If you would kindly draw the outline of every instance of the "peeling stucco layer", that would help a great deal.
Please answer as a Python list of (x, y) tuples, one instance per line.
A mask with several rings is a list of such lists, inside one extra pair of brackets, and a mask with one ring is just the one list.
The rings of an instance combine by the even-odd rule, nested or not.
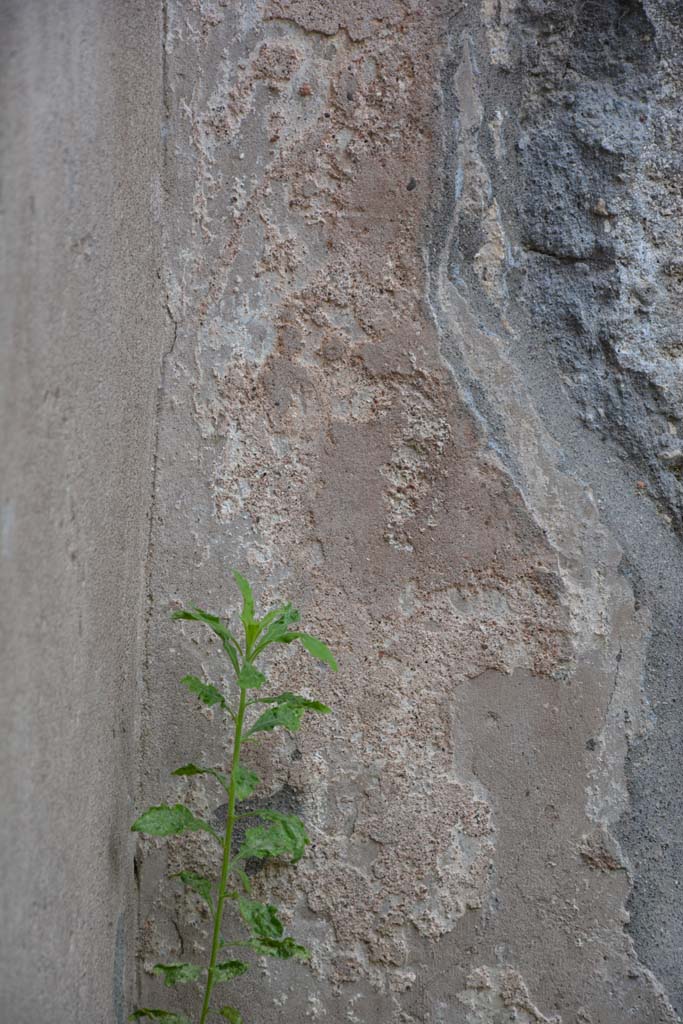
[[(653, 714), (658, 693), (676, 684), (672, 641), (680, 486), (676, 468), (681, 379), (676, 334), (675, 213), (667, 161), (674, 161), (676, 70), (666, 3), (418, 3), (414, 0), (267, 0), (227, 3), (169, 1), (164, 13), (165, 146), (163, 287), (174, 342), (165, 359), (156, 456), (143, 735), (143, 798), (170, 791), (166, 771), (190, 757), (223, 755), (223, 726), (182, 698), (174, 682), (188, 670), (222, 671), (207, 639), (168, 623), (168, 610), (189, 599), (222, 614), (235, 610), (227, 569), (234, 565), (254, 579), (260, 599), (293, 598), (313, 630), (331, 641), (342, 666), (336, 678), (282, 653), (271, 663), (271, 680), (323, 696), (335, 714), (292, 737), (274, 735), (248, 757), (265, 780), (270, 801), (301, 813), (315, 841), (296, 871), (273, 865), (255, 877), (257, 889), (276, 895), (313, 951), (312, 969), (262, 965), (271, 991), (241, 985), (243, 1007), (258, 1007), (258, 1019), (449, 1024), (512, 1020), (580, 1024), (674, 1021), (681, 992), (669, 953), (676, 944), (674, 866), (663, 853), (658, 870), (642, 843), (676, 838), (677, 822), (647, 817), (639, 781), (659, 786), (677, 721)], [(140, 846), (141, 988), (145, 1001), (163, 993), (148, 969), (158, 959), (194, 956), (207, 948), (207, 923), (193, 899), (159, 883), (169, 869), (210, 862), (212, 849), (196, 838)], [(653, 942), (639, 884), (657, 905), (672, 908), (670, 937)], [(183, 781), (199, 806), (221, 818), (214, 792)], [(669, 661), (653, 666), (652, 637), (665, 636)], [(669, 600), (649, 598), (663, 579)]]

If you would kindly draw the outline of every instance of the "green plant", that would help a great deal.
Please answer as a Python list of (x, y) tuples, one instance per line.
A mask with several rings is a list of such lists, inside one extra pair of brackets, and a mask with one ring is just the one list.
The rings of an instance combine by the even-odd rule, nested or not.
[[(308, 951), (285, 934), (276, 906), (252, 899), (250, 882), (244, 868), (246, 860), (289, 856), (294, 864), (300, 859), (309, 841), (302, 821), (295, 815), (260, 809), (239, 815), (235, 806), (250, 797), (260, 781), (255, 773), (241, 764), (242, 744), (278, 727), (297, 732), (305, 712), (329, 713), (330, 709), (323, 703), (287, 692), (267, 697), (249, 696), (263, 687), (267, 677), (253, 664), (271, 644), (299, 641), (308, 653), (337, 670), (336, 661), (325, 643), (296, 628), (300, 614), (289, 604), (275, 608), (259, 620), (254, 617), (254, 600), (249, 582), (237, 572), (232, 573), (242, 595), (242, 644), (220, 618), (196, 608), (174, 612), (173, 618), (205, 623), (220, 639), (233, 671), (239, 701), (233, 707), (221, 689), (194, 676), (185, 676), (180, 682), (205, 705), (224, 710), (232, 724), (232, 749), (229, 773), (189, 763), (173, 771), (174, 776), (210, 775), (226, 792), (228, 797), (227, 819), (223, 836), (183, 804), (152, 806), (133, 823), (131, 830), (153, 836), (171, 836), (187, 831), (206, 831), (222, 845), (222, 859), (219, 879), (214, 882), (189, 870), (174, 875), (208, 904), (213, 921), (211, 955), (207, 966), (185, 963), (157, 964), (154, 969), (169, 986), (181, 983), (205, 983), (198, 1024), (204, 1024), (211, 1013), (234, 1024), (243, 1024), (242, 1016), (234, 1006), (211, 1008), (214, 986), (233, 980), (247, 971), (249, 965), (238, 959), (217, 959), (222, 949), (239, 947), (282, 959), (308, 959)], [(225, 900), (233, 900), (250, 937), (241, 941), (228, 941), (221, 934)], [(190, 1024), (186, 1016), (166, 1010), (143, 1008), (136, 1010), (128, 1019), (160, 1021), (170, 1024)], [(265, 823), (247, 828), (241, 847), (232, 855), (233, 833), (236, 820), (253, 816)], [(248, 717), (260, 711), (249, 723)]]

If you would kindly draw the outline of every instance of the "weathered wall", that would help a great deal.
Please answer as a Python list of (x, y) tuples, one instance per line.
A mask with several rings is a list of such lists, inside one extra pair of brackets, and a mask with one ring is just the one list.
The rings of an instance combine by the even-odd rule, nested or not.
[[(164, 217), (165, 285), (177, 340), (165, 364), (150, 580), (154, 611), (146, 686), (145, 795), (158, 797), (164, 770), (199, 752), (218, 758), (222, 741), (169, 684), (183, 671), (218, 669), (203, 640), (166, 622), (169, 608), (191, 599), (222, 613), (236, 607), (227, 574), (233, 564), (255, 579), (263, 600), (291, 596), (340, 655), (342, 671), (333, 679), (309, 667), (296, 679), (331, 702), (335, 716), (293, 738), (274, 736), (254, 758), (274, 800), (299, 809), (315, 838), (312, 852), (296, 871), (267, 870), (262, 889), (278, 894), (315, 951), (312, 973), (266, 965), (272, 996), (240, 986), (244, 1007), (258, 1005), (258, 1019), (414, 1022), (555, 1021), (589, 1024), (673, 1021), (683, 1002), (676, 952), (682, 936), (678, 874), (680, 725), (680, 390), (677, 138), (680, 132), (680, 13), (664, 2), (451, 2), (266, 0), (216, 4), (170, 0), (166, 16), (167, 201)], [(206, 863), (205, 843), (142, 847), (142, 992), (162, 993), (146, 971), (157, 956), (193, 955), (206, 947), (205, 928), (193, 898), (157, 894), (162, 871), (189, 857)], [(210, 788), (186, 786), (211, 814), (219, 809)]]
[(135, 894), (129, 828), (137, 783), (135, 727), (141, 651), (154, 415), (162, 346), (170, 344), (157, 272), (159, 257), (156, 221), (161, 150), (161, 16), (155, 5), (125, 0), (4, 1), (0, 3), (0, 438), (0, 643), (2, 654), (0, 705), (1, 848), (0, 1019), (4, 1024), (122, 1024), (131, 1001)]
[[(244, 570), (265, 602), (290, 597), (340, 657), (337, 677), (281, 653), (269, 671), (273, 681), (317, 692), (336, 712), (293, 737), (274, 735), (248, 756), (266, 782), (267, 800), (302, 814), (315, 843), (296, 870), (270, 866), (254, 877), (258, 891), (275, 894), (314, 953), (312, 968), (265, 963), (266, 994), (247, 975), (234, 989), (247, 1019), (410, 1024), (487, 1024), (511, 1020), (560, 1024), (665, 1024), (683, 1013), (681, 858), (681, 486), (683, 467), (680, 224), (683, 20), (677, 0), (167, 0), (163, 3), (24, 5), (6, 3), (3, 117), (14, 144), (4, 150), (3, 216), (11, 261), (5, 409), (3, 644), (16, 675), (8, 705), (11, 833), (3, 1004), (19, 1022), (36, 1019), (49, 1003), (51, 1020), (122, 1020), (128, 995), (112, 933), (134, 885), (124, 830), (138, 771), (138, 807), (178, 792), (221, 819), (220, 801), (207, 785), (167, 776), (182, 760), (223, 757), (221, 723), (199, 713), (175, 683), (187, 671), (221, 671), (209, 639), (169, 621), (168, 611), (187, 600), (226, 614), (237, 608), (228, 568)], [(196, 837), (138, 845), (138, 999), (171, 1005), (151, 964), (205, 953), (207, 925), (199, 904), (164, 875), (214, 854)], [(32, 941), (42, 972), (21, 1004)], [(118, 945), (132, 955), (135, 931), (128, 919)], [(136, 671), (140, 732), (134, 732)]]

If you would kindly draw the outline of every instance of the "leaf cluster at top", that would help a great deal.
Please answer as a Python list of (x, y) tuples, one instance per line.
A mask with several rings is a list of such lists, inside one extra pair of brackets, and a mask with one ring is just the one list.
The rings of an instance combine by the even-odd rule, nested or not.
[(244, 688), (258, 688), (265, 680), (257, 681), (252, 673), (254, 660), (272, 643), (289, 643), (298, 640), (311, 655), (329, 665), (333, 671), (337, 671), (337, 663), (327, 645), (314, 636), (294, 628), (300, 619), (300, 613), (289, 603), (271, 610), (260, 619), (255, 618), (253, 594), (249, 582), (236, 570), (233, 575), (242, 594), (243, 604), (240, 616), (244, 633), (243, 646), (227, 625), (218, 617), (195, 606), (171, 613), (174, 619), (189, 620), (204, 623), (219, 637), (233, 667), (238, 685)]

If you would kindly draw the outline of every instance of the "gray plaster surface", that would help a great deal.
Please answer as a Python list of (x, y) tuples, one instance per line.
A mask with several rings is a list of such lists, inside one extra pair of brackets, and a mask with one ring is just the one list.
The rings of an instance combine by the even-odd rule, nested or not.
[(181, 798), (221, 826), (226, 799), (202, 777), (170, 778), (184, 761), (225, 762), (229, 723), (175, 685), (187, 671), (226, 683), (218, 644), (168, 613), (188, 602), (234, 618), (238, 603), (229, 568), (244, 571), (264, 604), (290, 598), (339, 657), (336, 677), (286, 650), (268, 663), (269, 684), (323, 698), (334, 713), (292, 735), (276, 731), (246, 753), (263, 782), (258, 799), (303, 816), (313, 843), (298, 867), (250, 865), (255, 895), (282, 903), (288, 929), (312, 948), (310, 966), (260, 960), (229, 995), (250, 1022), (310, 1021), (333, 1024), (675, 1024), (683, 1013), (681, 859), (683, 364), (680, 238), (683, 16), (676, 0), (362, 0), (170, 0), (145, 4), (3, 4), (2, 74), (2, 528), (3, 756), (10, 824), (3, 832), (5, 920), (0, 1008), (14, 1021), (120, 1021), (137, 1004), (184, 1009), (194, 1022), (198, 995), (190, 984), (173, 993), (152, 972), (155, 962), (207, 959), (207, 907), (170, 876), (182, 868), (216, 871), (216, 849), (206, 833), (139, 841), (134, 854), (125, 829), (143, 806)]
[(1, 853), (0, 1020), (5, 1024), (121, 1024), (129, 1010), (135, 933), (135, 893), (129, 824), (136, 796), (138, 691), (145, 617), (144, 585), (156, 399), (161, 350), (169, 342), (158, 276), (158, 199), (161, 141), (160, 13), (154, 5), (131, 2), (4, 2), (0, 3), (0, 478), (0, 644), (2, 651), (0, 698)]

